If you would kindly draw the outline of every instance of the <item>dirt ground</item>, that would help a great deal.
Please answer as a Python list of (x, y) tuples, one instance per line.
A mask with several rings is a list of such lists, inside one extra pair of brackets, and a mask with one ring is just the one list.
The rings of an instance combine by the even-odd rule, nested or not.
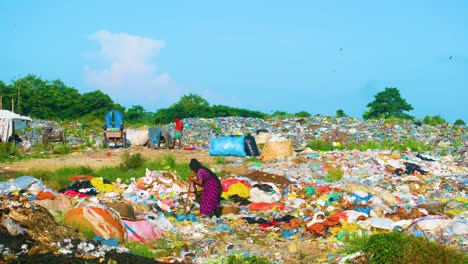
[(51, 158), (23, 160), (16, 162), (4, 163), (0, 163), (0, 177), (3, 176), (5, 178), (16, 172), (22, 171), (23, 172), (30, 170), (55, 170), (62, 167), (79, 166), (88, 166), (94, 169), (102, 167), (118, 166), (121, 161), (121, 156), (127, 151), (131, 154), (139, 153), (144, 157), (150, 159), (157, 159), (169, 154), (174, 156), (177, 162), (189, 162), (191, 158), (197, 158), (200, 162), (214, 164), (216, 159), (208, 154), (208, 149), (197, 149), (193, 150), (175, 149), (152, 149), (144, 147), (133, 147), (127, 149), (119, 148), (111, 149), (113, 148), (84, 151), (78, 151), (65, 155), (57, 155)]

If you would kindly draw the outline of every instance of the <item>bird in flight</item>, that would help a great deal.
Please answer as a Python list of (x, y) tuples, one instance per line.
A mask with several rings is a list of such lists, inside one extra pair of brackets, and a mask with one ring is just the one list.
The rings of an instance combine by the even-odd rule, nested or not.
[(450, 61), (452, 58), (452, 56), (450, 56), (449, 59)]

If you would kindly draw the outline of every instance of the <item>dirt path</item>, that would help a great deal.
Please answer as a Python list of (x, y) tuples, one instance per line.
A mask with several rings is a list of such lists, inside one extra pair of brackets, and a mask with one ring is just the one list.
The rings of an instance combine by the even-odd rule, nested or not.
[(7, 176), (12, 173), (20, 171), (24, 172), (30, 170), (55, 170), (62, 167), (79, 166), (88, 166), (94, 169), (107, 166), (116, 166), (120, 164), (122, 155), (127, 151), (131, 154), (139, 153), (144, 157), (148, 159), (156, 159), (161, 158), (166, 155), (173, 155), (177, 162), (189, 162), (191, 158), (196, 158), (203, 163), (215, 163), (215, 158), (209, 155), (207, 149), (197, 149), (193, 150), (173, 149), (170, 150), (164, 149), (159, 150), (142, 147), (135, 147), (131, 148), (125, 149), (120, 148), (114, 149), (102, 149), (98, 150), (74, 152), (66, 155), (58, 155), (51, 158), (24, 160), (16, 162), (4, 163), (0, 163), (0, 176)]

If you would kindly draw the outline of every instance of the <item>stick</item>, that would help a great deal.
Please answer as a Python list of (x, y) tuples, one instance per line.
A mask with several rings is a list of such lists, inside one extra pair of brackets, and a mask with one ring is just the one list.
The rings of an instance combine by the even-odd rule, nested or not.
[(185, 213), (186, 215), (189, 210), (188, 204), (189, 202), (189, 198), (191, 191), (192, 183), (189, 179), (189, 183), (187, 195), (185, 207)]

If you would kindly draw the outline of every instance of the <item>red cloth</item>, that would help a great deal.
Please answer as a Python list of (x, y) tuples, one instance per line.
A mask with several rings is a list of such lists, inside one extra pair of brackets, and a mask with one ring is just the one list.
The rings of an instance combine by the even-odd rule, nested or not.
[(224, 192), (228, 192), (230, 186), (236, 183), (241, 183), (248, 187), (250, 187), (250, 185), (247, 181), (239, 179), (234, 178), (232, 179), (226, 179), (222, 181), (222, 187)]
[(66, 196), (70, 198), (73, 198), (77, 196), (80, 198), (85, 198), (90, 196), (87, 194), (82, 193), (72, 190), (68, 190), (63, 194)]
[(180, 131), (184, 130), (183, 129), (183, 124), (181, 120), (177, 119), (175, 119), (175, 130)]
[(42, 191), (40, 192), (36, 195), (36, 199), (38, 200), (51, 199), (51, 200), (55, 199), (55, 195), (54, 195), (50, 192), (46, 191)]

